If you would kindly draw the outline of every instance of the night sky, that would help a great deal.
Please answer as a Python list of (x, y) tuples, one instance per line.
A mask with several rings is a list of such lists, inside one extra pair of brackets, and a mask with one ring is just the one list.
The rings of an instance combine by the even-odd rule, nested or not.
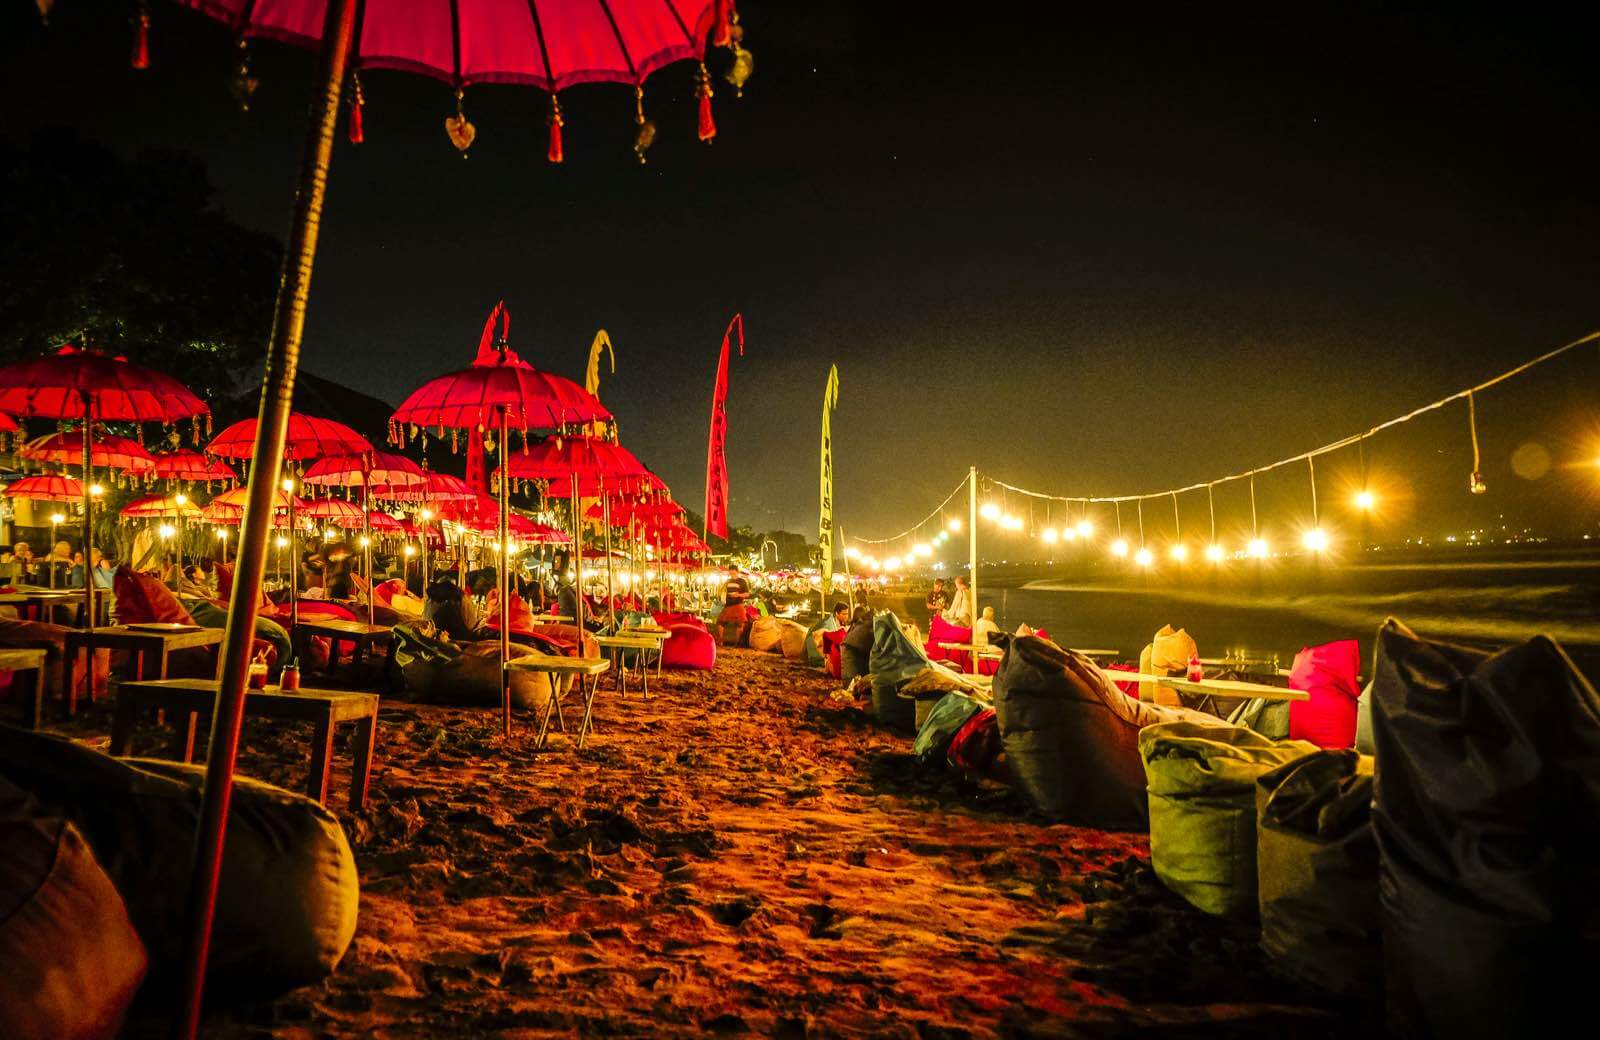
[[(447, 142), (440, 122), (454, 107), (445, 85), (402, 73), (365, 73), (367, 143), (337, 148), (302, 364), (395, 403), (427, 377), (468, 362), (486, 313), (502, 295), (513, 312), (512, 345), (535, 364), (579, 378), (593, 332), (604, 326), (617, 344), (618, 371), (601, 386), (628, 443), (698, 509), (715, 349), (734, 310), (746, 316), (749, 354), (732, 366), (729, 451), (733, 521), (816, 533), (818, 415), (828, 363), (839, 363), (842, 391), (834, 421), (838, 515), (848, 532), (884, 535), (918, 520), (973, 464), (1010, 482), (1072, 494), (1123, 494), (1198, 480), (1306, 449), (1409, 409), (1600, 327), (1600, 78), (1593, 75), (1593, 30), (1557, 8), (1418, 15), (1393, 4), (1284, 5), (1241, 11), (1202, 5), (771, 3), (740, 4), (758, 70), (741, 101), (718, 79), (716, 144), (696, 144), (688, 66), (652, 78), (646, 102), (662, 133), (646, 167), (633, 160), (630, 91), (603, 85), (565, 92), (567, 164), (544, 162), (546, 96), (522, 87), (485, 87), (467, 94), (479, 139), (464, 162)], [(250, 114), (239, 113), (225, 87), (234, 47), (223, 27), (156, 0), (152, 71), (129, 71), (127, 6), (60, 0), (48, 31), (18, 2), (0, 15), (0, 132), (21, 143), (37, 125), (67, 124), (125, 151), (152, 144), (198, 152), (236, 220), (283, 234), (314, 71), (311, 55), (266, 41), (253, 47), (261, 86)], [(1490, 496), (1469, 497), (1465, 409), (1440, 415), (1373, 450), (1414, 502), (1417, 525), (1595, 510), (1568, 463), (1600, 446), (1595, 350), (1482, 405)], [(1511, 477), (1508, 459), (1530, 437), (1548, 448), (1555, 467), (1539, 481)], [(1305, 487), (1303, 468), (1262, 496), (1290, 508)], [(1235, 523), (1248, 505), (1235, 489), (1217, 502)]]

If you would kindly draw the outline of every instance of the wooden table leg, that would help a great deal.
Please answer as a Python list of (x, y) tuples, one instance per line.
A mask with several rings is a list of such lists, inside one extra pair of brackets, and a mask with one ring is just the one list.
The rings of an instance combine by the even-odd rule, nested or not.
[(374, 752), (377, 716), (375, 708), (373, 714), (357, 721), (356, 728), (350, 797), (350, 811), (354, 813), (364, 809), (368, 800), (371, 768)]
[(592, 714), (593, 704), (598, 690), (599, 680), (597, 675), (590, 683), (584, 683), (580, 677), (578, 682), (581, 696), (584, 704), (584, 712), (579, 731), (577, 745), (579, 749), (583, 749), (586, 736), (592, 729)]
[[(74, 668), (80, 648), (72, 640), (69, 635), (63, 655), (62, 668), (62, 688), (66, 702), (66, 715), (70, 718), (75, 716), (77, 708), (77, 690), (73, 675)], [(92, 651), (90, 655), (91, 669), (88, 679), (92, 685)]]
[(198, 714), (192, 711), (179, 710), (175, 712), (173, 748), (175, 756), (185, 764), (191, 764), (194, 759), (194, 748), (197, 730)]
[(318, 720), (315, 724), (312, 746), (312, 755), (306, 792), (308, 796), (321, 803), (326, 803), (328, 790), (334, 728), (332, 718), (332, 709), (330, 705), (327, 717)]
[(42, 663), (38, 668), (14, 671), (12, 682), (13, 690), (17, 690), (23, 697), (26, 723), (30, 729), (38, 730), (42, 722), (42, 707), (44, 680), (44, 667)]
[(132, 690), (119, 688), (117, 692), (109, 751), (112, 756), (120, 757), (128, 754), (134, 727), (137, 720), (138, 700)]

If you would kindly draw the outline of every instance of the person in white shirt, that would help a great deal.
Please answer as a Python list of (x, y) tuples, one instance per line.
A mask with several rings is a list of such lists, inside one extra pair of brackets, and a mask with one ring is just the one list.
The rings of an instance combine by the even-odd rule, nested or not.
[(964, 577), (958, 576), (955, 580), (955, 592), (950, 605), (941, 615), (946, 622), (962, 627), (971, 627), (973, 620), (973, 607), (967, 582)]
[(991, 635), (1001, 631), (995, 620), (995, 614), (993, 606), (984, 606), (981, 616), (973, 628), (973, 644), (978, 645), (987, 645)]

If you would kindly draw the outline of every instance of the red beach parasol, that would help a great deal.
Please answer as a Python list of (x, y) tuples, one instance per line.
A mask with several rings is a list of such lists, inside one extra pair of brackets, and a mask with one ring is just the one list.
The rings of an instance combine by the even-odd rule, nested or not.
[(307, 517), (327, 521), (331, 521), (340, 526), (349, 529), (363, 526), (366, 515), (359, 507), (345, 500), (329, 498), (319, 498), (306, 501), (299, 511)]
[(367, 514), (369, 531), (381, 533), (404, 533), (405, 529), (399, 520), (387, 513), (376, 510), (369, 510)]
[[(329, 486), (361, 486), (362, 492), (363, 517), (371, 517), (370, 500), (372, 484), (380, 485), (386, 488), (418, 488), (426, 486), (427, 478), (421, 467), (407, 457), (393, 453), (372, 451), (365, 454), (323, 458), (312, 465), (301, 478), (307, 483)], [(372, 524), (364, 523), (362, 542), (364, 573), (370, 584), (372, 575), (371, 546)], [(372, 597), (368, 594), (368, 625), (373, 624), (375, 605)]]
[(44, 501), (70, 503), (83, 501), (85, 496), (83, 484), (78, 480), (69, 476), (54, 474), (41, 474), (18, 479), (5, 488), (4, 492), (8, 497)]
[[(155, 459), (144, 447), (134, 440), (96, 430), (93, 434), (90, 461), (92, 466), (108, 468), (131, 473), (152, 473), (156, 467)], [(81, 438), (64, 433), (56, 433), (31, 440), (16, 452), (20, 457), (65, 465), (81, 465)]]
[(185, 496), (179, 495), (164, 496), (154, 495), (141, 498), (130, 502), (121, 509), (120, 515), (125, 518), (179, 518), (196, 519), (202, 516), (201, 508)]
[(183, 481), (232, 481), (237, 479), (237, 474), (227, 465), (198, 451), (185, 450), (154, 454), (156, 477), (164, 479)]
[[(357, 455), (374, 451), (370, 442), (348, 426), (335, 421), (291, 412), (282, 457), (287, 460), (307, 460), (335, 456)], [(231, 425), (218, 434), (206, 447), (206, 453), (213, 456), (234, 459), (254, 459), (257, 434), (257, 419), (245, 419)]]
[(21, 428), (19, 424), (10, 416), (0, 412), (0, 432), (20, 432)]

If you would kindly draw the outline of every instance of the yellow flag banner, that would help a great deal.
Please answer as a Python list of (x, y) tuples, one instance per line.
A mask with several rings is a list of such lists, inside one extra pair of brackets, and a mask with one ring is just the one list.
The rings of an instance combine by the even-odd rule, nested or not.
[(826, 613), (828, 599), (831, 594), (834, 555), (833, 548), (831, 429), (831, 411), (837, 406), (839, 387), (837, 365), (831, 365), (824, 396), (821, 435), (819, 542), (823, 609)]
[[(598, 397), (601, 373), (600, 365), (603, 352), (610, 362), (609, 369), (611, 373), (615, 373), (615, 359), (614, 350), (606, 330), (600, 329), (596, 334), (591, 346), (588, 358), (585, 379), (585, 390), (592, 395)], [(606, 431), (606, 423), (596, 422), (590, 425), (590, 436), (602, 436)]]

